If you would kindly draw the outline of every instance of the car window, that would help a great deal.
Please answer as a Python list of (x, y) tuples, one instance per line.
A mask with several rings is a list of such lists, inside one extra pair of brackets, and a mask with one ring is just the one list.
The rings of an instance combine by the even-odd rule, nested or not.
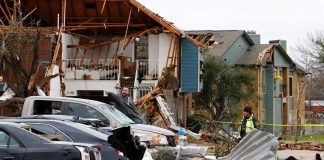
[(96, 107), (99, 107), (107, 114), (111, 117), (114, 117), (118, 123), (122, 124), (123, 125), (134, 124), (134, 122), (124, 114), (118, 110), (114, 107), (110, 105), (106, 104), (101, 104)]
[(18, 142), (12, 137), (5, 132), (4, 131), (0, 131), (0, 148), (20, 148), (20, 146)]
[(92, 118), (99, 119), (101, 120), (106, 119), (104, 115), (98, 111), (94, 109), (94, 108), (87, 105), (76, 103), (70, 102), (68, 106), (68, 114), (71, 115), (80, 117), (85, 118)]
[(36, 134), (46, 138), (53, 141), (64, 141), (71, 142), (73, 141), (62, 132), (56, 128), (47, 124), (37, 123), (29, 123), (27, 124), (31, 126), (31, 131)]
[(34, 105), (34, 109), (33, 114), (39, 115), (42, 114), (59, 114), (60, 112), (60, 108), (61, 108), (63, 103), (61, 101), (43, 100), (35, 100)]

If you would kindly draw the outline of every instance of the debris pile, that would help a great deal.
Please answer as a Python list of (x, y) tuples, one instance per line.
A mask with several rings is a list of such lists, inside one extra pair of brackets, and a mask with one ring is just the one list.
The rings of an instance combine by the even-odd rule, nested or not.
[(310, 142), (296, 143), (288, 143), (280, 142), (279, 146), (279, 150), (303, 150), (320, 151), (324, 151), (324, 144), (314, 144)]

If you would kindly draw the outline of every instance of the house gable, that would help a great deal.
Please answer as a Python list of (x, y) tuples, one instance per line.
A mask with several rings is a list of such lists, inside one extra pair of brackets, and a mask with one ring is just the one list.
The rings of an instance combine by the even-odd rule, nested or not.
[(240, 57), (244, 54), (251, 44), (249, 42), (244, 36), (244, 34), (238, 38), (233, 44), (225, 53), (222, 57), (228, 64), (233, 65), (235, 64)]
[(285, 51), (281, 49), (280, 49), (277, 47), (275, 47), (274, 53), (273, 57), (274, 55), (274, 65), (278, 67), (288, 67), (290, 66), (290, 62), (289, 62), (290, 60), (283, 55), (287, 53), (282, 53)]

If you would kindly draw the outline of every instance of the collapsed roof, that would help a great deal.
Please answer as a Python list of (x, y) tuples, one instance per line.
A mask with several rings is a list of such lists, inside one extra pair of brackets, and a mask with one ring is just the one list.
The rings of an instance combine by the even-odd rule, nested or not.
[[(205, 46), (191, 37), (186, 35), (183, 31), (174, 26), (172, 23), (167, 21), (141, 4), (134, 0), (20, 0), (23, 11), (25, 15), (30, 13), (29, 19), (24, 21), (30, 21), (30, 25), (35, 25), (35, 18), (38, 18), (42, 20), (41, 26), (44, 27), (57, 28), (57, 26), (64, 26), (65, 31), (85, 37), (99, 37), (102, 35), (114, 37), (118, 36), (129, 35), (147, 30), (157, 33), (164, 32), (170, 32), (188, 39), (196, 45), (200, 47), (205, 47)], [(18, 4), (17, 0), (11, 1), (7, 0), (0, 2), (0, 6), (2, 10), (2, 15), (3, 19), (10, 17), (15, 14), (14, 3)]]

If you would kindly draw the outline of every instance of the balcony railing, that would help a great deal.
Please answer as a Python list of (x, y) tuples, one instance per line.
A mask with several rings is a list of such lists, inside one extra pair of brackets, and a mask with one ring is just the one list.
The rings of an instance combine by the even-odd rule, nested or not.
[(157, 59), (138, 59), (137, 61), (136, 59), (137, 73), (138, 73), (137, 78), (143, 80), (156, 80), (158, 79), (159, 67), (159, 60)]
[(65, 79), (82, 80), (118, 80), (120, 75), (119, 76), (120, 70), (120, 60), (108, 59), (100, 59), (97, 61), (90, 59), (67, 59), (63, 61), (63, 68), (65, 68)]

